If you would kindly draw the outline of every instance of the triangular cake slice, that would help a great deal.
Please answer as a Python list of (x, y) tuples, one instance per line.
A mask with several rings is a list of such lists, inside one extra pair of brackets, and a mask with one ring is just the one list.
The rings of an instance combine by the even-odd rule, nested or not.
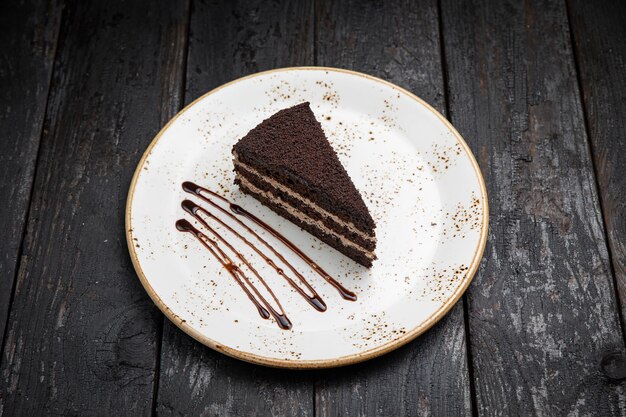
[(236, 182), (242, 191), (257, 198), (263, 204), (360, 264), (370, 268), (375, 257), (374, 250), (376, 245), (375, 224), (362, 198), (326, 137), (323, 129), (306, 102), (278, 112), (255, 127), (233, 147)]

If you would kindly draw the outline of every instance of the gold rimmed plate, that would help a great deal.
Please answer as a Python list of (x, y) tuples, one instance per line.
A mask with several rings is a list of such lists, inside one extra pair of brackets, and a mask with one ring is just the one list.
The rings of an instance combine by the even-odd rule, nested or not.
[[(239, 79), (213, 90), (186, 107), (166, 125), (149, 146), (137, 168), (129, 193), (126, 214), (126, 233), (131, 257), (139, 278), (154, 302), (177, 326), (205, 345), (231, 356), (254, 363), (284, 368), (319, 368), (345, 365), (373, 358), (405, 344), (428, 329), (449, 311), (467, 288), (479, 264), (485, 246), (488, 226), (487, 196), (482, 175), (466, 143), (446, 119), (415, 95), (383, 80), (355, 72), (324, 67), (302, 67), (268, 71)], [(235, 142), (260, 122), (277, 111), (307, 100), (344, 166), (364, 199), (377, 225), (377, 258), (371, 270), (360, 266), (239, 191), (234, 182), (231, 148)], [(232, 236), (232, 244), (259, 270), (292, 322), (289, 330), (281, 329), (273, 318), (263, 319), (237, 282), (192, 234), (178, 232), (174, 223), (183, 218), (200, 229), (204, 226), (180, 207), (185, 199), (204, 204), (181, 187), (187, 180), (214, 191), (252, 213), (285, 236), (343, 286), (357, 294), (357, 301), (345, 300), (333, 286), (299, 257), (261, 228), (255, 231), (278, 247), (288, 262), (301, 272), (327, 305), (326, 311), (319, 312), (240, 240)], [(239, 224), (231, 224), (238, 232), (247, 232)]]

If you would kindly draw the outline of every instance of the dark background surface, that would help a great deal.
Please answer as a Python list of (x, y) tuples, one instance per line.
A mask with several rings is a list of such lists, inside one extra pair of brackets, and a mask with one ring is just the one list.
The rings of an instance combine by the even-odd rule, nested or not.
[[(0, 381), (0, 415), (127, 416), (230, 415), (244, 416), (287, 415), (320, 416), (480, 415), (491, 416), (626, 415), (626, 382), (608, 377), (625, 369), (600, 366), (604, 357), (625, 352), (626, 261), (626, 1), (548, 1), (273, 1), (225, 2), (185, 0), (119, 1), (8, 0), (0, 3)], [(209, 90), (235, 78), (262, 70), (296, 65), (321, 65), (354, 69), (387, 79), (421, 96), (450, 119), (471, 146), (485, 175), (490, 203), (490, 233), (484, 260), (466, 295), (440, 323), (407, 346), (370, 362), (333, 370), (299, 372), (270, 369), (239, 362), (200, 345), (163, 318), (140, 285), (128, 256), (124, 233), (125, 198), (136, 163), (158, 130), (183, 106)]]

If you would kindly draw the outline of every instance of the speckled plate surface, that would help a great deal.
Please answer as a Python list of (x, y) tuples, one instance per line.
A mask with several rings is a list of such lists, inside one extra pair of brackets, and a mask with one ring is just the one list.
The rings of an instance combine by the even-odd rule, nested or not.
[[(385, 81), (351, 71), (314, 67), (273, 70), (233, 81), (201, 97), (174, 117), (155, 138), (140, 162), (130, 188), (126, 216), (127, 237), (130, 253), (140, 280), (158, 307), (181, 329), (213, 349), (250, 362), (279, 367), (308, 368), (340, 366), (369, 359), (399, 347), (425, 331), (447, 313), (468, 286), (478, 266), (486, 242), (488, 215), (486, 191), (477, 163), (462, 138), (442, 116), (416, 96)], [(307, 100), (377, 223), (377, 260), (371, 269), (363, 268), (242, 193), (233, 183), (231, 146), (257, 124), (275, 112)], [(179, 203), (191, 197), (180, 188), (186, 179), (216, 190), (278, 229), (330, 273), (359, 296), (357, 302), (344, 301), (332, 287), (304, 265), (291, 251), (281, 251), (308, 279), (328, 304), (327, 312), (317, 312), (273, 271), (251, 254), (249, 258), (260, 270), (276, 293), (293, 324), (292, 330), (282, 330), (271, 320), (263, 320), (234, 280), (192, 235), (176, 231), (175, 220), (187, 218)], [(239, 250), (246, 251), (244, 244), (234, 241)]]

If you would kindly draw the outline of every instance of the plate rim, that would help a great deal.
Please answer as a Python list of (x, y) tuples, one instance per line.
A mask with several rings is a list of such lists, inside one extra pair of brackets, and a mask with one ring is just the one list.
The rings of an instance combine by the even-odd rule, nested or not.
[[(487, 240), (489, 221), (489, 207), (486, 186), (482, 173), (474, 155), (465, 140), (446, 118), (428, 103), (410, 91), (383, 79), (360, 72), (340, 68), (320, 66), (297, 66), (279, 68), (258, 72), (244, 76), (223, 84), (205, 93), (183, 108), (166, 123), (152, 140), (144, 152), (135, 170), (130, 184), (125, 207), (125, 233), (129, 252), (134, 269), (142, 285), (154, 303), (167, 318), (185, 333), (204, 345), (216, 351), (250, 363), (278, 368), (297, 369), (318, 369), (339, 367), (359, 363), (388, 353), (412, 341), (424, 333), (445, 316), (459, 300), (473, 280), (482, 260)], [(220, 344), (191, 327), (185, 320), (173, 312), (154, 291), (142, 269), (133, 244), (131, 214), (135, 188), (145, 162), (163, 134), (175, 121), (198, 102), (222, 89), (247, 79), (278, 72), (287, 72), (289, 71), (321, 71), (342, 73), (365, 78), (371, 81), (381, 83), (416, 101), (442, 121), (453, 134), (469, 158), (478, 180), (484, 205), (479, 241), (465, 280), (436, 311), (414, 328), (404, 334), (399, 338), (368, 350), (336, 358), (309, 360), (277, 359), (242, 351)]]

